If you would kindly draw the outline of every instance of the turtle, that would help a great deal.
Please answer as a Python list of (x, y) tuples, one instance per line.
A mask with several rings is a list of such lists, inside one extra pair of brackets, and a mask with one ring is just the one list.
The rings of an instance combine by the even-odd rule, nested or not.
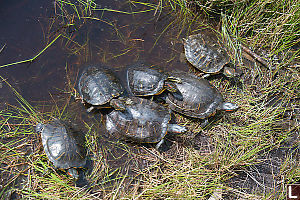
[(139, 143), (156, 143), (156, 149), (159, 149), (164, 140), (164, 138), (167, 132), (172, 133), (183, 133), (188, 130), (183, 126), (178, 125), (169, 123), (171, 116), (171, 110), (151, 100), (132, 96), (126, 99), (126, 111), (124, 112), (114, 110), (107, 115), (106, 122), (106, 128), (110, 134), (114, 133), (118, 135), (123, 139)]
[(230, 62), (230, 58), (228, 55), (217, 42), (211, 41), (213, 40), (204, 34), (201, 33), (193, 35), (189, 35), (187, 39), (183, 38), (183, 42), (185, 54), (186, 59), (196, 68), (205, 73), (204, 77), (208, 77), (211, 74), (215, 74), (220, 73), (223, 68), (223, 74), (228, 77), (235, 77), (240, 75), (240, 71), (228, 66)]
[(90, 104), (92, 106), (88, 109), (88, 113), (95, 108), (108, 108), (112, 107), (118, 110), (125, 110), (124, 106), (121, 101), (117, 99), (124, 93), (124, 89), (119, 80), (116, 76), (107, 66), (97, 65), (93, 65), (87, 67), (83, 70), (79, 79), (78, 84), (79, 94), (84, 103)]
[(46, 155), (56, 168), (61, 169), (67, 170), (67, 173), (73, 178), (77, 180), (80, 177), (76, 168), (83, 168), (86, 164), (86, 150), (84, 146), (84, 138), (83, 133), (75, 129), (70, 124), (60, 120), (56, 119), (48, 123), (38, 123), (36, 126), (36, 131), (41, 134), (42, 144)]
[(188, 73), (186, 72), (178, 71), (173, 73), (174, 75), (182, 80), (182, 84), (177, 84), (177, 89), (181, 92), (183, 96), (183, 100), (181, 101), (175, 98), (171, 95), (167, 95), (166, 102), (171, 110), (172, 110), (190, 117), (204, 119), (214, 115), (217, 110), (232, 111), (238, 109), (238, 107), (236, 104), (228, 102), (224, 102), (222, 95), (214, 86), (210, 84), (208, 80), (199, 77), (193, 74)]
[(177, 78), (169, 76), (168, 74), (160, 70), (154, 68), (146, 67), (151, 65), (139, 62), (128, 67), (127, 72), (127, 81), (128, 87), (131, 93), (136, 96), (147, 96), (158, 95), (166, 90), (170, 92), (174, 97), (182, 100), (182, 96), (179, 92), (174, 83), (181, 83), (181, 80)]

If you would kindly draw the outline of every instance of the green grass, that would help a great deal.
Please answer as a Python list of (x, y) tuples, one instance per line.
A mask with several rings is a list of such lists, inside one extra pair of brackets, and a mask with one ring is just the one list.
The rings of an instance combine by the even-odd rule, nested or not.
[[(160, 1), (156, 3), (130, 2), (131, 9), (123, 10), (99, 8), (94, 1), (55, 1), (57, 22), (62, 22), (68, 27), (75, 27), (78, 32), (83, 24), (90, 20), (110, 25), (112, 32), (124, 48), (117, 53), (110, 52), (104, 47), (98, 48), (103, 62), (118, 58), (136, 49), (130, 38), (114, 22), (101, 19), (101, 13), (106, 12), (122, 13), (127, 15), (153, 12), (157, 17), (166, 13), (174, 15), (174, 19), (156, 35), (152, 50), (167, 34), (170, 42), (205, 29), (211, 29), (225, 46), (233, 61), (244, 73), (239, 80), (220, 78), (211, 78), (210, 82), (220, 90), (226, 100), (240, 105), (240, 109), (232, 113), (220, 113), (209, 119), (209, 127), (201, 128), (199, 120), (191, 119), (175, 114), (177, 122), (185, 126), (190, 130), (189, 134), (173, 137), (171, 148), (165, 152), (159, 152), (150, 147), (125, 143), (106, 135), (103, 129), (103, 122), (100, 116), (87, 116), (79, 102), (72, 101), (77, 92), (74, 88), (77, 74), (66, 64), (67, 87), (58, 89), (64, 93), (64, 98), (57, 99), (52, 95), (50, 104), (33, 107), (12, 86), (19, 104), (10, 106), (0, 111), (0, 168), (3, 185), (0, 189), (0, 196), (4, 199), (15, 193), (24, 199), (177, 199), (207, 199), (217, 191), (221, 191), (222, 195), (228, 194), (235, 195), (233, 199), (240, 197), (267, 199), (285, 199), (284, 184), (293, 183), (300, 180), (299, 154), (283, 156), (276, 176), (280, 189), (276, 191), (248, 193), (229, 184), (231, 179), (252, 166), (259, 165), (274, 148), (287, 146), (299, 152), (299, 112), (299, 91), (300, 85), (299, 70), (295, 64), (299, 61), (299, 48), (295, 47), (299, 40), (299, 1), (265, 1), (261, 0), (245, 1), (212, 0), (208, 1), (188, 1), (182, 0)], [(62, 171), (54, 169), (44, 153), (40, 137), (33, 129), (38, 122), (45, 122), (55, 117), (73, 120), (79, 123), (86, 134), (86, 145), (92, 168), (85, 170), (86, 178), (90, 184), (88, 188), (78, 186)], [(85, 62), (89, 61), (90, 52), (89, 41), (80, 42), (72, 35), (62, 31), (61, 35), (65, 40), (65, 49)], [(271, 66), (265, 67), (256, 62), (243, 52), (240, 45), (248, 47), (268, 62)], [(136, 5), (143, 5), (144, 9), (138, 9)], [(176, 53), (170, 60), (179, 58)], [(191, 72), (198, 73), (194, 68)]]

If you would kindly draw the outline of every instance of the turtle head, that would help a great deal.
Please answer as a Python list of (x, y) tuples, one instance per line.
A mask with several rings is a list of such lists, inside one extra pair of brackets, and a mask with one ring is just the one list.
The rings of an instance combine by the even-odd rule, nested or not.
[(71, 177), (76, 180), (78, 180), (79, 176), (79, 175), (78, 171), (74, 168), (70, 168), (67, 170), (67, 174)]
[(179, 134), (185, 133), (187, 132), (187, 128), (183, 126), (176, 124), (168, 124), (168, 132), (174, 134), (174, 135)]
[(126, 102), (123, 98), (120, 98), (116, 99), (112, 99), (110, 102), (110, 106), (116, 110), (123, 111), (127, 110), (126, 109)]
[(182, 83), (182, 80), (181, 79), (177, 77), (170, 76), (168, 77), (166, 82), (171, 82), (178, 83)]
[(178, 90), (177, 86), (174, 82), (166, 81), (164, 85), (164, 88), (171, 93), (172, 96), (176, 99), (180, 101), (183, 101), (183, 97), (182, 93)]
[(224, 102), (219, 106), (219, 110), (229, 111), (233, 111), (239, 108), (239, 106), (233, 103), (228, 102)]
[(176, 84), (172, 82), (166, 81), (164, 85), (164, 88), (168, 91), (173, 92), (177, 92), (178, 90)]
[(225, 66), (223, 72), (223, 73), (225, 76), (230, 78), (242, 76), (240, 75), (242, 74), (241, 71), (232, 67)]

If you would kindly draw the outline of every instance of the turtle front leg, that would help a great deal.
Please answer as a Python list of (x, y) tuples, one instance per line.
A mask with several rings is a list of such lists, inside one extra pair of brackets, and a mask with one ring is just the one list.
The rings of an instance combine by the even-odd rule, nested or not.
[[(168, 132), (171, 133), (175, 134), (179, 134), (187, 132), (187, 129), (183, 126), (182, 126), (175, 124), (168, 124)], [(162, 139), (157, 143), (155, 148), (158, 150), (159, 150), (159, 149), (164, 142), (164, 139)]]
[(164, 142), (164, 139), (161, 140), (157, 143), (155, 147), (157, 151), (158, 149), (159, 151), (159, 149)]

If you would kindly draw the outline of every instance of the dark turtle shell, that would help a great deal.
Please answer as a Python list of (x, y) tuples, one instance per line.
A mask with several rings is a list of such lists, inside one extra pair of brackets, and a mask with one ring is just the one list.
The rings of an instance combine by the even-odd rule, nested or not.
[(201, 34), (191, 35), (186, 39), (182, 39), (184, 40), (184, 46), (186, 59), (195, 67), (200, 70), (206, 73), (212, 73), (212, 74), (220, 72), (221, 69), (230, 61), (230, 57), (228, 55), (221, 47), (217, 42), (212, 42), (211, 38), (209, 38), (205, 35), (200, 33)]
[(168, 77), (168, 75), (161, 71), (151, 68), (147, 67), (143, 64), (139, 63), (140, 64), (135, 64), (129, 67), (127, 71), (127, 80), (128, 86), (132, 94), (136, 96), (145, 96), (156, 95), (162, 93), (164, 90), (165, 79), (166, 81)]
[(122, 138), (126, 140), (134, 141), (140, 143), (154, 143), (158, 142), (162, 140), (166, 134), (168, 129), (168, 124), (170, 120), (170, 110), (161, 105), (154, 102), (150, 100), (145, 99), (136, 97), (132, 97), (127, 100), (126, 107), (126, 111), (124, 112), (114, 110), (107, 115), (106, 123), (106, 127), (109, 132), (118, 134)]
[(178, 89), (182, 94), (183, 98), (182, 102), (171, 95), (168, 95), (166, 101), (168, 104), (170, 109), (185, 115), (188, 116), (203, 119), (208, 117), (214, 115), (219, 106), (223, 104), (223, 98), (220, 92), (212, 85), (205, 79), (196, 76), (185, 72), (174, 72), (174, 76), (182, 79), (182, 83), (177, 85)]
[(84, 101), (92, 105), (98, 106), (103, 105), (107, 103), (112, 99), (121, 95), (124, 91), (124, 90), (119, 80), (111, 70), (104, 66), (90, 66), (83, 71), (79, 79), (78, 87), (80, 96), (82, 97)]
[(82, 133), (75, 130), (69, 125), (62, 121), (58, 120), (54, 120), (49, 123), (45, 124), (39, 123), (36, 127), (36, 131), (41, 134), (42, 142), (45, 152), (47, 156), (54, 166), (61, 169), (66, 169), (73, 168), (84, 167), (86, 163), (86, 149), (83, 147), (84, 141)]

